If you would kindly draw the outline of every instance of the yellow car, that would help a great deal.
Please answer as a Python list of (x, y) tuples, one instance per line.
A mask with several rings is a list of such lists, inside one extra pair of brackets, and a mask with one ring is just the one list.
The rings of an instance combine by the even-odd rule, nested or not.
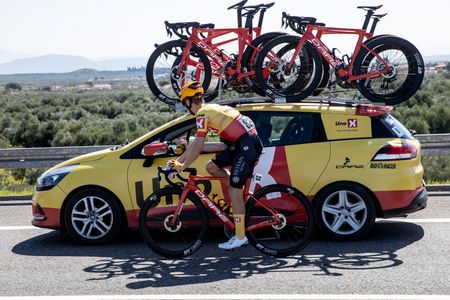
[[(264, 151), (255, 170), (255, 174), (259, 174), (258, 183), (252, 182), (253, 188), (274, 183), (281, 183), (294, 186), (306, 195), (313, 203), (317, 216), (318, 229), (325, 237), (340, 240), (349, 240), (364, 237), (374, 225), (376, 217), (385, 218), (405, 215), (426, 207), (427, 193), (422, 179), (423, 169), (420, 159), (421, 151), (419, 143), (404, 126), (389, 114), (390, 107), (367, 105), (350, 105), (342, 103), (309, 102), (292, 104), (264, 103), (241, 104), (236, 106), (242, 113), (253, 119), (264, 146)], [(39, 227), (59, 229), (78, 241), (92, 244), (103, 243), (114, 238), (123, 227), (137, 228), (139, 209), (146, 197), (166, 183), (157, 179), (157, 166), (165, 166), (168, 160), (180, 155), (176, 146), (196, 135), (195, 121), (192, 116), (186, 115), (172, 121), (125, 145), (77, 157), (62, 163), (45, 172), (38, 180), (32, 202), (33, 216), (32, 224)], [(142, 153), (143, 147), (149, 144), (167, 142), (169, 150), (146, 158)], [(205, 182), (205, 190), (221, 205), (225, 205), (220, 188)], [(204, 165), (214, 154), (204, 152), (194, 164), (201, 174), (206, 174)]]

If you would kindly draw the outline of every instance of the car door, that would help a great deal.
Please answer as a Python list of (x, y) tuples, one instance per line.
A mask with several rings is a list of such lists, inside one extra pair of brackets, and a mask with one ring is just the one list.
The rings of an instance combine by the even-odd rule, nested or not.
[[(135, 147), (127, 156), (132, 159), (128, 169), (128, 186), (130, 197), (134, 210), (128, 212), (128, 216), (129, 222), (136, 222), (128, 225), (131, 227), (137, 226), (137, 220), (140, 208), (144, 200), (153, 192), (170, 184), (162, 177), (160, 182), (158, 176), (157, 167), (160, 166), (164, 168), (169, 160), (178, 158), (181, 154), (176, 154), (174, 150), (176, 145), (184, 141), (188, 142), (194, 138), (196, 131), (194, 119), (177, 124), (146, 140)], [(169, 150), (167, 154), (161, 154), (146, 158), (141, 152), (143, 147), (149, 143), (165, 142), (169, 144)], [(222, 186), (219, 182), (200, 181), (199, 186), (216, 201), (221, 200)], [(190, 166), (198, 169), (198, 175), (207, 175), (205, 168), (207, 161), (213, 157), (213, 153), (202, 153), (196, 161)]]
[(260, 158), (255, 170), (256, 176), (252, 183), (251, 189), (253, 190), (265, 185), (277, 183), (285, 184), (294, 186), (307, 195), (320, 177), (329, 160), (330, 154), (330, 146), (326, 139), (319, 113), (299, 112), (267, 111), (262, 112), (248, 112), (247, 115), (254, 120), (259, 135), (264, 147), (264, 151)]

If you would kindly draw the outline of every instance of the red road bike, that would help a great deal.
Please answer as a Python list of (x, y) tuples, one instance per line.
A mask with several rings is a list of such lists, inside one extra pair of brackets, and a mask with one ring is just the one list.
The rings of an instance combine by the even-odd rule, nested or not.
[[(227, 8), (237, 10), (238, 22), (238, 28), (215, 29), (213, 24), (200, 24), (195, 22), (185, 23), (166, 23), (166, 29), (179, 37), (180, 39), (167, 42), (158, 46), (151, 55), (147, 64), (146, 75), (147, 81), (152, 93), (165, 103), (173, 105), (177, 102), (180, 89), (187, 81), (201, 81), (206, 92), (204, 97), (207, 102), (215, 98), (219, 87), (220, 77), (222, 77), (226, 87), (229, 87), (238, 92), (255, 92), (264, 96), (264, 92), (255, 84), (256, 79), (253, 65), (260, 47), (275, 37), (286, 34), (281, 32), (272, 32), (260, 35), (265, 11), (274, 5), (274, 3), (251, 6), (243, 6), (247, 0), (245, 0)], [(238, 47), (237, 54), (228, 54), (222, 48), (227, 44), (237, 43)], [(253, 27), (253, 19), (259, 12), (259, 19), (257, 27)], [(241, 25), (245, 19), (245, 25)]]
[[(400, 103), (410, 98), (419, 89), (424, 77), (424, 63), (421, 55), (414, 45), (404, 39), (390, 35), (373, 35), (377, 23), (383, 15), (374, 15), (374, 11), (382, 6), (358, 6), (367, 12), (362, 29), (355, 29), (327, 27), (322, 23), (316, 23), (316, 18), (306, 17), (293, 17), (283, 13), (283, 21), (302, 37), (286, 35), (276, 38), (266, 44), (259, 53), (255, 63), (257, 81), (258, 85), (272, 98), (283, 97), (288, 102), (299, 101), (313, 94), (318, 87), (323, 88), (324, 82), (328, 82), (328, 71), (330, 66), (336, 79), (329, 83), (333, 85), (339, 83), (347, 87), (355, 86), (364, 97), (373, 102), (380, 102), (391, 105)], [(324, 35), (357, 35), (357, 41), (352, 55), (339, 57), (334, 49), (330, 50), (321, 39)], [(374, 19), (371, 29), (366, 30), (372, 17)]]
[[(185, 170), (189, 175), (186, 185), (172, 182), (169, 176), (175, 170), (164, 170), (158, 166), (158, 174), (160, 181), (162, 173), (171, 186), (160, 189), (151, 194), (145, 201), (140, 211), (139, 226), (141, 234), (145, 242), (155, 253), (168, 258), (181, 258), (191, 255), (201, 247), (206, 239), (209, 223), (224, 224), (228, 232), (234, 232), (234, 226), (231, 211), (225, 209), (230, 207), (230, 201), (220, 204), (215, 202), (198, 184), (205, 181), (220, 181), (223, 189), (227, 187), (228, 178), (208, 176), (198, 176), (196, 169), (190, 168)], [(253, 194), (249, 189), (251, 179), (245, 185), (244, 197), (246, 204), (246, 235), (251, 245), (263, 253), (277, 257), (292, 255), (302, 250), (312, 238), (314, 229), (314, 217), (312, 205), (305, 195), (293, 187), (280, 184), (275, 184), (263, 187)], [(207, 210), (211, 212), (208, 216)]]

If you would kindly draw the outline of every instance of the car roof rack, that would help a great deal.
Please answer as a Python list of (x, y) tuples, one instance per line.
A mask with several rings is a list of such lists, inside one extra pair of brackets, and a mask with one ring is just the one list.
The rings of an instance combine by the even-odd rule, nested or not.
[[(323, 104), (332, 106), (336, 106), (357, 107), (361, 105), (376, 105), (385, 106), (385, 103), (375, 103), (371, 102), (366, 99), (362, 98), (355, 99), (349, 98), (344, 98), (324, 96), (311, 96), (301, 101), (295, 102), (286, 102), (285, 98), (275, 98), (275, 99), (268, 97), (258, 96), (256, 97), (237, 98), (231, 99), (216, 99), (207, 103), (212, 103), (232, 106), (232, 107), (249, 104), (284, 104), (288, 105), (299, 104), (305, 104), (309, 103), (322, 105)], [(175, 107), (176, 111), (185, 110), (184, 106), (180, 102), (176, 102)]]

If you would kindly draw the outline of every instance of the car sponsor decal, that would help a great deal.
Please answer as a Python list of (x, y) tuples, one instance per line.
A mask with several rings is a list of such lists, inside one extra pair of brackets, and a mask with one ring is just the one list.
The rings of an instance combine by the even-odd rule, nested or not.
[(337, 165), (336, 164), (336, 169), (359, 169), (364, 168), (364, 165), (360, 164), (351, 164), (351, 161), (349, 157), (345, 157), (343, 164)]
[(373, 169), (396, 169), (396, 164), (394, 163), (370, 163), (370, 168)]
[[(250, 191), (254, 191), (260, 188), (260, 187), (278, 183), (282, 184), (291, 185), (291, 180), (289, 172), (289, 168), (286, 155), (285, 147), (274, 147), (264, 148), (264, 153), (260, 156), (259, 161), (255, 168), (254, 173), (255, 175), (252, 180), (250, 186)], [(273, 198), (280, 196), (275, 194), (277, 193), (273, 193)]]
[(358, 125), (357, 123), (357, 119), (348, 119), (347, 124), (348, 122), (348, 128), (355, 128), (359, 127), (356, 125)]

